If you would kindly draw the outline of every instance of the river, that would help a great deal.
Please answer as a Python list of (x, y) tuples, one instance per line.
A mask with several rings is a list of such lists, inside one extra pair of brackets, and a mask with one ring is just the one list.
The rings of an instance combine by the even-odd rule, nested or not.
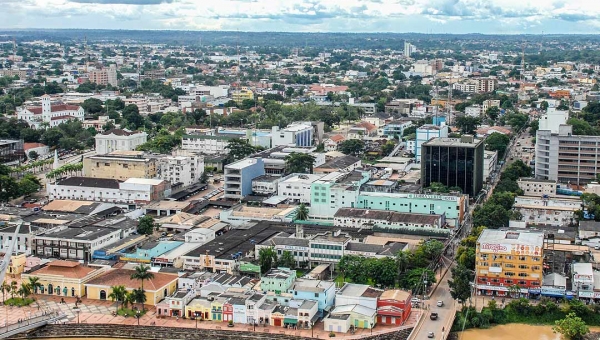
[[(552, 326), (543, 326), (520, 324), (508, 324), (506, 325), (501, 325), (486, 329), (471, 329), (458, 333), (458, 339), (461, 340), (561, 340), (561, 335), (553, 333)], [(591, 327), (589, 331), (596, 332), (600, 332), (600, 327)]]

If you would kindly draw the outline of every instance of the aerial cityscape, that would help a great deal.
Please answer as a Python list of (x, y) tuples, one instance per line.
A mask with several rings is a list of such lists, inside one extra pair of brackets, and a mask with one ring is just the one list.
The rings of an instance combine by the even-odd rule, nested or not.
[[(29, 0), (6, 2), (0, 44), (0, 338), (15, 339), (324, 339), (414, 340), (437, 339), (600, 339), (600, 44), (600, 38), (587, 30), (600, 12), (595, 3), (586, 13), (573, 5), (527, 5), (523, 15), (512, 1), (499, 8), (460, 1), (408, 1), (400, 7), (388, 1), (324, 1), (293, 0), (286, 4), (260, 0), (207, 4), (201, 9), (191, 0)], [(46, 25), (39, 13), (28, 15), (34, 5), (47, 12)], [(390, 18), (413, 17), (394, 26)], [(512, 22), (522, 17), (530, 26)]]

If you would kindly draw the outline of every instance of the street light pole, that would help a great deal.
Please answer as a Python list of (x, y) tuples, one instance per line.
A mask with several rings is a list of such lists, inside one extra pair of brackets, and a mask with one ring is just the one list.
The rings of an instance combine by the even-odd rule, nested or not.
[(371, 336), (373, 332), (373, 328), (374, 324), (372, 321), (370, 324), (371, 328), (370, 326)]
[(140, 311), (139, 308), (136, 312), (138, 327), (140, 324)]
[(312, 322), (311, 325), (311, 338), (314, 338), (314, 328), (315, 322)]

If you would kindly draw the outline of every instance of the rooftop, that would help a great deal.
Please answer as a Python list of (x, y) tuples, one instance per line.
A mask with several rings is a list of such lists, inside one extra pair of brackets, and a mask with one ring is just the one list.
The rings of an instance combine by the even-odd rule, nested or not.
[(350, 155), (346, 155), (346, 156), (335, 158), (315, 168), (316, 169), (343, 169), (348, 167), (356, 163), (361, 161), (361, 159)]
[(463, 139), (459, 138), (434, 138), (424, 143), (423, 142), (423, 146), (438, 146), (455, 147), (472, 148), (476, 147), (484, 141), (478, 139), (474, 139), (473, 142), (468, 142)]
[[(514, 246), (530, 246), (542, 248), (544, 239), (544, 234), (541, 232), (534, 232), (522, 231), (518, 232), (512, 231), (493, 229), (484, 229), (478, 240), (478, 244), (491, 244), (492, 246), (500, 244), (501, 247), (504, 244)], [(510, 251), (509, 248), (503, 251)]]
[(90, 273), (98, 269), (81, 265), (79, 262), (71, 261), (55, 260), (36, 270), (33, 270), (28, 274), (32, 275), (41, 276), (45, 275), (60, 276), (64, 278), (77, 279), (82, 279)]
[(334, 215), (335, 218), (347, 218), (381, 220), (391, 222), (401, 222), (417, 224), (424, 224), (435, 225), (440, 223), (443, 215), (428, 214), (402, 213), (384, 210), (376, 210), (352, 208), (340, 208)]
[(165, 181), (160, 179), (139, 178), (129, 178), (123, 183), (128, 184), (133, 184), (152, 185), (159, 185)]
[(247, 158), (236, 162), (226, 165), (226, 169), (235, 169), (240, 170), (245, 168), (249, 166), (256, 165), (258, 162), (258, 160), (253, 158)]
[(70, 186), (93, 187), (98, 188), (119, 189), (119, 181), (115, 179), (96, 178), (78, 177), (71, 177), (64, 180), (57, 182), (57, 185), (66, 186)]
[(348, 296), (357, 296), (369, 298), (377, 298), (381, 296), (383, 292), (383, 290), (372, 288), (371, 286), (367, 285), (349, 283), (345, 283), (343, 287), (335, 295)]
[[(140, 284), (139, 280), (131, 279), (131, 275), (136, 271), (127, 269), (114, 269), (105, 274), (93, 279), (86, 284), (93, 285), (111, 287), (119, 285), (122, 285), (129, 289), (138, 289)], [(156, 291), (163, 288), (171, 282), (177, 279), (177, 275), (174, 275), (162, 273), (153, 273), (154, 277), (150, 279), (144, 280), (144, 289), (148, 291)]]

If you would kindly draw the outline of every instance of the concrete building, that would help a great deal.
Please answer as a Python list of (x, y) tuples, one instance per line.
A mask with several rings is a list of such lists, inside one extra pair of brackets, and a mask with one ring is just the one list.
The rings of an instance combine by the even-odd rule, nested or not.
[(596, 180), (596, 174), (600, 172), (600, 136), (573, 135), (573, 129), (571, 125), (560, 125), (558, 133), (554, 133), (550, 130), (538, 130), (536, 134), (535, 157), (535, 177), (539, 179), (551, 180), (555, 180), (561, 183), (566, 183), (578, 185), (584, 185)]
[(496, 79), (488, 78), (480, 78), (476, 80), (477, 84), (478, 93), (485, 93), (492, 92), (496, 89), (497, 85), (497, 81)]
[(262, 175), (257, 177), (252, 180), (252, 191), (254, 194), (265, 195), (270, 195), (277, 194), (279, 182), (283, 179), (279, 176), (266, 175)]
[(232, 100), (236, 102), (239, 106), (244, 100), (254, 100), (254, 93), (251, 89), (247, 88), (242, 88), (240, 89), (232, 92), (231, 97), (232, 95)]
[(395, 136), (402, 137), (404, 133), (404, 129), (408, 128), (408, 127), (412, 126), (412, 121), (410, 120), (394, 120), (384, 125), (383, 128), (382, 134), (385, 136), (391, 137)]
[(440, 126), (429, 124), (427, 124), (417, 128), (416, 133), (415, 145), (413, 153), (415, 154), (415, 158), (416, 162), (421, 162), (421, 150), (422, 144), (434, 138), (448, 138), (448, 127), (444, 125)]
[(582, 201), (578, 198), (566, 198), (546, 197), (538, 195), (539, 196), (519, 196), (515, 198), (515, 202), (512, 209), (521, 213), (523, 221), (527, 224), (532, 224), (537, 225), (541, 224), (559, 226), (566, 225), (574, 221), (575, 217), (574, 212), (583, 208)]
[(271, 134), (272, 142), (272, 147), (281, 146), (291, 146), (308, 147), (313, 145), (313, 127), (309, 124), (301, 123), (296, 124), (291, 124), (285, 128), (281, 129), (277, 126), (273, 126)]
[(95, 70), (91, 70), (88, 74), (88, 78), (91, 83), (95, 83), (99, 85), (110, 85), (116, 87), (118, 86), (117, 73), (116, 64), (111, 64), (108, 68), (104, 68)]
[(374, 288), (368, 285), (349, 283), (345, 283), (343, 287), (338, 291), (336, 292), (335, 307), (349, 305), (359, 305), (376, 310), (379, 297), (383, 294), (383, 290)]
[(214, 135), (182, 135), (182, 144), (181, 149), (210, 155), (221, 154), (227, 154), (228, 152), (227, 146), (230, 140), (234, 138), (230, 136), (220, 135), (212, 136)]
[(422, 145), (421, 167), (422, 167), (421, 180), (423, 187), (428, 187), (434, 182), (441, 183), (449, 187), (460, 187), (464, 193), (474, 197), (479, 193), (483, 186), (484, 150), (484, 144), (482, 140), (476, 140), (471, 136), (465, 135), (460, 138), (436, 138), (427, 142)]
[(482, 111), (482, 107), (479, 105), (472, 105), (465, 108), (465, 115), (473, 117), (480, 117), (484, 111)]
[(280, 268), (274, 268), (270, 270), (261, 277), (260, 287), (262, 291), (273, 292), (277, 295), (279, 295), (283, 292), (287, 292), (292, 286), (295, 280), (296, 276), (296, 271), (288, 268), (278, 267)]
[(328, 174), (313, 182), (311, 186), (311, 206), (309, 211), (309, 215), (314, 218), (327, 219), (332, 219), (335, 213), (339, 208), (346, 207), (354, 207), (358, 197), (360, 186), (369, 180), (370, 174), (366, 172), (353, 171), (348, 173), (334, 172)]
[(548, 130), (552, 133), (558, 133), (560, 125), (564, 125), (568, 119), (568, 111), (557, 110), (554, 108), (548, 108), (546, 113), (540, 116), (539, 121), (539, 130)]
[(162, 157), (158, 159), (158, 167), (157, 174), (159, 178), (170, 182), (172, 186), (179, 185), (186, 187), (190, 186), (199, 182), (203, 172), (204, 172), (204, 157), (190, 153), (187, 155), (178, 155)]
[(83, 200), (106, 202), (121, 204), (133, 205), (140, 204), (162, 199), (170, 195), (171, 188), (169, 183), (159, 179), (130, 178), (123, 182), (113, 179), (92, 178), (80, 177), (72, 177), (61, 181), (47, 184), (47, 194), (50, 200), (60, 199)]
[(155, 178), (157, 174), (156, 158), (147, 156), (141, 151), (114, 151), (107, 154), (103, 154), (86, 157), (83, 161), (83, 172), (84, 176), (90, 178), (113, 179), (124, 181), (130, 178)]
[(487, 183), (491, 178), (489, 177), (495, 172), (498, 160), (498, 152), (496, 151), (492, 151), (484, 150), (484, 174), (483, 172), (484, 179)]
[(132, 131), (125, 129), (113, 129), (102, 133), (96, 134), (95, 138), (96, 146), (96, 153), (99, 155), (107, 154), (113, 151), (131, 151), (136, 149), (140, 145), (146, 143), (147, 139), (147, 133), (142, 131)]
[(403, 53), (404, 57), (409, 58), (410, 58), (412, 53), (416, 51), (416, 47), (408, 42), (406, 40), (404, 43), (404, 48)]
[(279, 181), (277, 185), (277, 194), (286, 198), (292, 202), (297, 203), (311, 203), (311, 187), (314, 182), (325, 176), (321, 174), (290, 174)]
[(520, 189), (523, 190), (523, 196), (534, 196), (540, 198), (545, 196), (548, 197), (552, 197), (556, 196), (557, 188), (557, 182), (554, 180), (543, 180), (532, 178), (519, 178), (517, 182)]
[(22, 274), (21, 278), (25, 283), (31, 278), (38, 278), (41, 287), (35, 289), (35, 294), (54, 295), (67, 297), (81, 297), (85, 295), (85, 291), (84, 284), (93, 279), (101, 275), (106, 271), (106, 267), (93, 267), (85, 266), (76, 261), (55, 260), (39, 267), (34, 267), (28, 272)]
[(410, 229), (440, 229), (445, 223), (445, 219), (443, 215), (427, 214), (428, 215), (420, 214), (402, 213), (390, 211), (382, 210), (358, 209), (354, 208), (341, 208), (334, 214), (334, 226), (342, 227), (363, 228), (370, 229), (377, 226), (393, 229), (399, 229), (403, 228)]
[(224, 198), (229, 199), (240, 199), (252, 193), (252, 180), (265, 174), (264, 164), (262, 159), (258, 158), (248, 158), (226, 165), (224, 169)]
[(594, 297), (594, 271), (592, 267), (592, 263), (571, 263), (571, 271), (573, 275), (572, 284), (572, 291), (577, 292), (577, 296), (580, 298), (590, 299)]
[(38, 129), (42, 127), (42, 123), (46, 123), (50, 127), (54, 127), (69, 120), (76, 120), (83, 121), (85, 112), (81, 106), (60, 104), (53, 105), (49, 95), (43, 95), (41, 98), (41, 106), (35, 107), (17, 107), (17, 119), (26, 121), (31, 127)]
[[(543, 258), (544, 236), (543, 232), (520, 232), (500, 230), (485, 229), (478, 238), (476, 248), (476, 286), (478, 295), (508, 296), (510, 292), (520, 295), (533, 293), (540, 290), (543, 277)], [(519, 292), (512, 292), (514, 286), (519, 286)]]

